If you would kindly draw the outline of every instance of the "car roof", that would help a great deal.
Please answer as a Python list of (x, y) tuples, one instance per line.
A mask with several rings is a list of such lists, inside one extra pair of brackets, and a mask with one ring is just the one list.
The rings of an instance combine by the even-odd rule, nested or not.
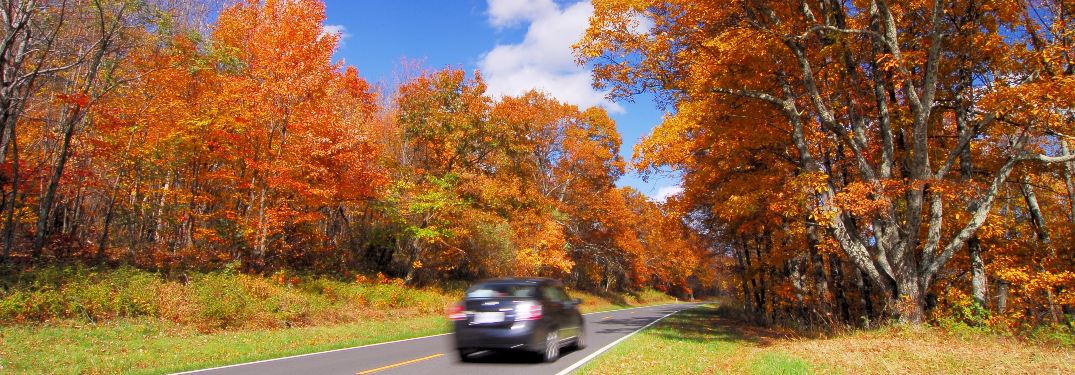
[(527, 285), (547, 285), (562, 286), (561, 282), (555, 279), (539, 277), (529, 277), (527, 278), (495, 278), (482, 280), (474, 284), (476, 285), (481, 284), (504, 284)]

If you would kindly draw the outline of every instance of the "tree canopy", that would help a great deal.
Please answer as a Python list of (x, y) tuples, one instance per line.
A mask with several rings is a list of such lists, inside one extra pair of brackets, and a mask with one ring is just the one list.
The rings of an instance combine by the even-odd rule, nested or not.
[(341, 36), (326, 29), (324, 3), (314, 0), (251, 0), (231, 2), (218, 9), (198, 1), (11, 1), (3, 6), (8, 43), (3, 44), (1, 179), (4, 261), (35, 263), (77, 260), (129, 263), (165, 272), (230, 267), (261, 274), (282, 270), (393, 277), (418, 285), (508, 275), (561, 276), (577, 287), (623, 292), (655, 287), (685, 295), (706, 282), (705, 249), (693, 241), (675, 213), (631, 189), (614, 185), (624, 171), (620, 136), (612, 119), (601, 108), (578, 108), (536, 91), (509, 97), (490, 96), (480, 75), (450, 68), (418, 72), (397, 86), (375, 89), (355, 69), (334, 58)]
[[(658, 94), (674, 111), (635, 151), (635, 166), (648, 171), (675, 170), (684, 173), (684, 192), (677, 203), (696, 217), (705, 235), (722, 246), (742, 280), (738, 295), (768, 320), (789, 315), (808, 321), (828, 320), (834, 311), (845, 322), (884, 315), (919, 322), (941, 297), (952, 305), (973, 298), (975, 305), (1006, 311), (1008, 287), (1021, 288), (1022, 314), (1052, 314), (1072, 305), (1073, 192), (1069, 143), (1074, 132), (1073, 4), (1069, 1), (734, 1), (726, 2), (597, 0), (590, 28), (576, 48), (581, 61), (595, 64), (595, 83), (620, 98), (647, 91)], [(991, 293), (985, 283), (987, 275), (998, 282)]]

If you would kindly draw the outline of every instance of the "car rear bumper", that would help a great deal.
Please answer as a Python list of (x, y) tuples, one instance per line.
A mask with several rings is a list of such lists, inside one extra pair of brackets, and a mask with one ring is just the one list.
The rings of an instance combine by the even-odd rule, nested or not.
[(505, 327), (498, 328), (477, 326), (464, 322), (456, 322), (454, 337), (457, 349), (504, 349), (534, 351), (542, 351), (544, 346), (544, 329), (535, 322), (516, 322), (511, 328)]

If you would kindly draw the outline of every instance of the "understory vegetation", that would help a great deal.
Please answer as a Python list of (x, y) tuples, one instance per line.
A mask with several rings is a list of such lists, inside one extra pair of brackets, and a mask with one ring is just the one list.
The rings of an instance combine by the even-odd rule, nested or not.
[(363, 282), (347, 282), (322, 276), (301, 276), (280, 272), (268, 277), (244, 274), (227, 270), (212, 272), (191, 272), (168, 277), (130, 267), (122, 267), (114, 270), (75, 266), (71, 267), (51, 267), (5, 274), (0, 282), (0, 323), (8, 324), (31, 323), (55, 323), (67, 320), (90, 324), (125, 318), (149, 317), (198, 328), (204, 331), (243, 328), (274, 328), (330, 324), (391, 316), (400, 317), (439, 314), (459, 294), (446, 289), (422, 289), (404, 286), (399, 280), (385, 278)]
[[(211, 272), (189, 272), (168, 276), (131, 267), (122, 267), (117, 269), (71, 266), (0, 273), (0, 325), (64, 324), (81, 326), (133, 318), (152, 318), (194, 328), (204, 332), (241, 329), (265, 329), (337, 324), (364, 320), (439, 315), (462, 295), (466, 283), (448, 283), (438, 287), (419, 288), (408, 286), (400, 279), (378, 275), (370, 276), (358, 275), (346, 280), (319, 275), (303, 275), (281, 271), (269, 276), (248, 275), (228, 269)], [(599, 295), (571, 290), (572, 295), (583, 298), (582, 309), (597, 311), (616, 307), (672, 301), (671, 296), (648, 288), (634, 294), (609, 294)]]

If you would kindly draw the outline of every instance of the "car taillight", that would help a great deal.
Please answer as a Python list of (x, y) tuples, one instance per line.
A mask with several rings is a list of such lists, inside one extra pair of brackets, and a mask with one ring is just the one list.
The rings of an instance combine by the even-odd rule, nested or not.
[(460, 304), (453, 304), (447, 308), (447, 315), (448, 319), (453, 320), (466, 320), (466, 315), (464, 311), (464, 307)]
[(542, 316), (542, 305), (535, 303), (521, 303), (515, 306), (515, 320), (519, 321), (534, 320), (539, 320)]

